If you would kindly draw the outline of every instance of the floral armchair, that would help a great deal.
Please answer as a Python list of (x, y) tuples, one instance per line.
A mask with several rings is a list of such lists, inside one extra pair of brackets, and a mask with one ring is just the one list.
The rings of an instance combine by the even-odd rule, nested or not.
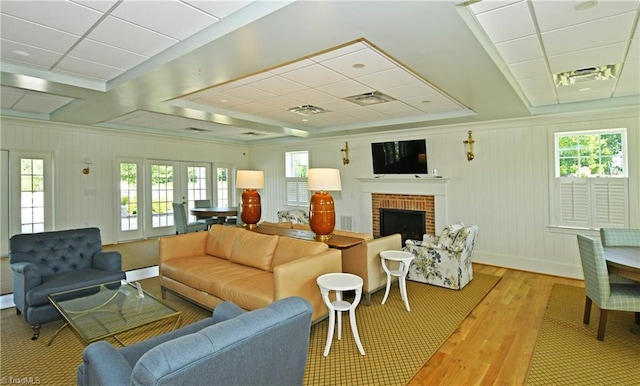
[(410, 252), (416, 257), (409, 268), (407, 279), (457, 290), (461, 289), (473, 279), (472, 256), (479, 229), (478, 225), (466, 226), (462, 223), (447, 225), (440, 236), (425, 235), (423, 240), (406, 240), (404, 250)]
[(298, 224), (309, 225), (309, 216), (308, 211), (299, 209), (293, 209), (289, 210), (282, 210), (277, 212), (278, 220), (280, 222), (290, 222), (293, 224)]

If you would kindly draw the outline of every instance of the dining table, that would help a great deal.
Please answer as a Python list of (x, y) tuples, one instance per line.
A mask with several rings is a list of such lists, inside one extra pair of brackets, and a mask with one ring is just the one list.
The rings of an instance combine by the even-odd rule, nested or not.
[(199, 219), (210, 218), (216, 217), (219, 224), (224, 224), (227, 217), (233, 216), (237, 216), (237, 208), (233, 207), (205, 207), (201, 208), (194, 208), (190, 209), (190, 213)]
[(640, 247), (636, 246), (610, 246), (603, 248), (606, 262), (609, 273), (632, 280), (640, 282)]

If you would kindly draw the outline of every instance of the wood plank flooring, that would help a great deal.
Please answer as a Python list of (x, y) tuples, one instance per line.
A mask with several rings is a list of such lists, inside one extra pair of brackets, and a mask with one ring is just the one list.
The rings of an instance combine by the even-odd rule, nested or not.
[(453, 334), (415, 376), (407, 385), (524, 385), (532, 358), (533, 351), (553, 284), (557, 283), (583, 287), (583, 281), (489, 266), (474, 264), (474, 271), (502, 277), (501, 281), (473, 311)]

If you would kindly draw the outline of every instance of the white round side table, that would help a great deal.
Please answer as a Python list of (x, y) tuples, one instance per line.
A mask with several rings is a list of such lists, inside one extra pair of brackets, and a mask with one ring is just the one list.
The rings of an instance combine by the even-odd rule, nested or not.
[[(366, 355), (361, 343), (358, 332), (356, 322), (355, 310), (360, 301), (362, 293), (363, 280), (359, 276), (347, 273), (330, 273), (322, 275), (317, 278), (317, 283), (320, 289), (323, 300), (329, 311), (329, 325), (327, 339), (323, 356), (328, 356), (332, 342), (334, 331), (336, 315), (337, 312), (338, 336), (339, 341), (341, 338), (342, 329), (341, 316), (342, 312), (349, 311), (351, 329), (353, 333), (355, 341), (361, 355)], [(350, 290), (355, 290), (355, 299), (350, 303), (342, 299), (342, 291), (347, 291)], [(335, 291), (336, 300), (332, 302), (329, 297), (330, 291)]]
[[(401, 297), (405, 304), (406, 310), (410, 312), (410, 308), (406, 288), (406, 278), (411, 262), (414, 258), (413, 254), (409, 252), (397, 250), (389, 250), (380, 252), (382, 268), (387, 273), (387, 281), (385, 294), (381, 304), (385, 304), (389, 294), (392, 278), (393, 277), (398, 277), (399, 287), (400, 287)], [(389, 268), (387, 265), (387, 261), (391, 261), (398, 262), (398, 269), (394, 270)]]

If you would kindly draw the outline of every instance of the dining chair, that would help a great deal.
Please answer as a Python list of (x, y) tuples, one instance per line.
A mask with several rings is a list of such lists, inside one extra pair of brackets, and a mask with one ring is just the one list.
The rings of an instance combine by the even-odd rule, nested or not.
[[(207, 218), (201, 218), (196, 221), (202, 223), (206, 224), (207, 228), (210, 228), (212, 225), (220, 223), (217, 217), (211, 217)], [(211, 205), (211, 201), (207, 199), (201, 199), (199, 200), (195, 200), (194, 203), (195, 208), (209, 208), (213, 205)]]
[(640, 229), (616, 228), (600, 228), (600, 238), (602, 243), (604, 247), (611, 246), (621, 246), (636, 247), (640, 246)]
[(586, 296), (583, 322), (588, 325), (593, 301), (600, 309), (600, 316), (597, 334), (597, 339), (603, 342), (606, 326), (608, 310), (636, 312), (636, 321), (640, 312), (640, 284), (630, 284), (610, 283), (606, 260), (601, 241), (584, 235), (578, 234), (577, 238), (585, 281)]
[[(631, 246), (640, 247), (640, 229), (612, 228), (600, 228), (600, 239), (603, 247), (633, 247)], [(634, 281), (612, 274), (609, 275), (610, 282), (617, 283), (634, 284)]]
[(184, 203), (173, 203), (174, 224), (176, 229), (176, 234), (180, 234), (194, 232), (207, 229), (207, 225), (205, 223), (197, 222), (187, 222), (187, 218)]

